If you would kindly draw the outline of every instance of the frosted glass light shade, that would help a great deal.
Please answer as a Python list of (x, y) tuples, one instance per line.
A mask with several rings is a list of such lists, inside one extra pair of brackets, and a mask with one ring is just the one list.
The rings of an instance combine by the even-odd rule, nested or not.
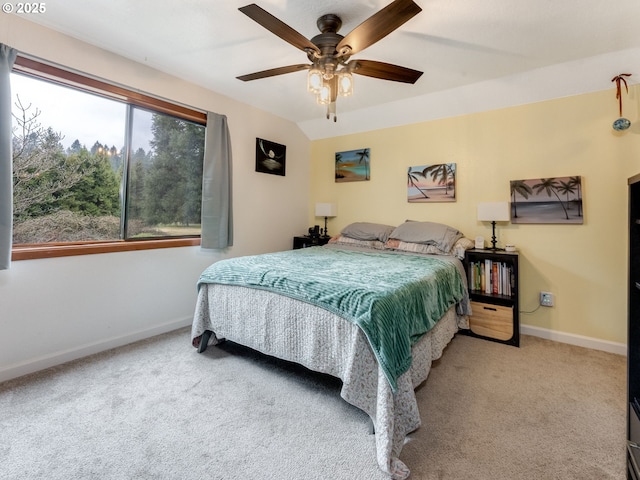
[(316, 68), (312, 68), (308, 73), (307, 83), (308, 91), (315, 94), (319, 93), (323, 83), (322, 72)]
[(348, 96), (352, 95), (353, 91), (353, 79), (351, 74), (346, 72), (341, 72), (338, 76), (338, 91), (339, 95), (344, 96)]
[(318, 104), (322, 105), (326, 105), (330, 103), (331, 99), (331, 87), (326, 83), (324, 84), (323, 84), (318, 94), (317, 99)]

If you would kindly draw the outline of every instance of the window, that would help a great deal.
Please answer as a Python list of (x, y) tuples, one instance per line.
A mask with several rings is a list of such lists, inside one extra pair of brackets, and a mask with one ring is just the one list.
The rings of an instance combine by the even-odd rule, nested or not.
[[(181, 244), (197, 244), (200, 233), (200, 211), (205, 129), (204, 114), (36, 62), (19, 57), (11, 77), (12, 88), (14, 195), (14, 260), (17, 252), (47, 250), (46, 256), (64, 255), (63, 251), (85, 253), (88, 245), (98, 246), (98, 252), (122, 249), (156, 248), (162, 246), (174, 246), (177, 242), (161, 245), (165, 240), (191, 239)], [(124, 244), (137, 244), (123, 248)]]

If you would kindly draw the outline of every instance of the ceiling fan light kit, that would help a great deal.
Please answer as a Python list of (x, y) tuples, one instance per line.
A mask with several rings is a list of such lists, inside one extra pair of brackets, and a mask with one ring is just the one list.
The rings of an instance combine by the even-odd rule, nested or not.
[(239, 8), (240, 11), (282, 39), (306, 53), (311, 65), (300, 64), (270, 69), (236, 77), (244, 82), (308, 69), (307, 80), (307, 90), (315, 95), (318, 104), (327, 106), (327, 119), (332, 118), (336, 122), (336, 96), (349, 96), (353, 94), (354, 84), (353, 73), (380, 79), (414, 84), (423, 72), (400, 66), (371, 60), (349, 60), (352, 55), (361, 51), (380, 40), (419, 13), (422, 9), (412, 0), (395, 0), (360, 24), (344, 37), (337, 33), (343, 22), (336, 14), (326, 14), (317, 19), (317, 25), (321, 33), (312, 38), (308, 39), (257, 5), (252, 4)]

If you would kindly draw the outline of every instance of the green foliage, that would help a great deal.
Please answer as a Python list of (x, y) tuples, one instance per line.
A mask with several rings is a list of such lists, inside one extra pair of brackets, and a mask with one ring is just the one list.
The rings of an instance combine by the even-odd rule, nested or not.
[(129, 219), (141, 219), (143, 211), (144, 191), (145, 174), (144, 159), (139, 157), (138, 159), (134, 159), (129, 169), (128, 189), (127, 206), (128, 210), (127, 215)]
[(16, 104), (19, 113), (14, 115), (17, 125), (13, 130), (12, 146), (13, 150), (13, 199), (14, 224), (34, 216), (45, 215), (56, 209), (56, 201), (63, 197), (70, 188), (82, 178), (76, 165), (69, 162), (63, 151), (61, 144), (62, 135), (51, 128), (43, 128), (38, 121), (40, 113), (37, 109), (31, 113), (31, 106), (24, 106), (18, 97)]
[(108, 215), (119, 216), (120, 212), (120, 200), (119, 196), (120, 180), (111, 165), (109, 156), (104, 153), (99, 153), (93, 156), (83, 147), (79, 153), (70, 155), (67, 160), (68, 162), (78, 164), (82, 175), (82, 179), (69, 189), (66, 195), (58, 202), (57, 207), (69, 211), (82, 213), (87, 215), (96, 216)]
[(145, 173), (144, 184), (145, 193), (143, 210), (143, 219), (150, 224), (182, 224), (187, 225), (200, 222), (202, 175), (202, 164), (205, 129), (201, 126), (170, 116), (154, 114), (152, 126), (153, 139), (151, 143), (153, 154), (153, 162)]
[[(121, 215), (120, 193), (124, 167), (122, 154), (113, 146), (108, 147), (97, 140), (89, 150), (76, 139), (65, 151), (61, 144), (62, 136), (51, 129), (43, 129), (36, 121), (39, 111), (30, 116), (23, 107), (21, 117), (16, 117), (22, 129), (14, 134), (14, 243), (44, 243), (54, 241), (96, 240), (120, 238), (119, 219)], [(140, 148), (130, 156), (127, 183), (127, 237), (166, 236), (156, 225), (198, 225), (200, 221), (203, 152), (205, 128), (199, 125), (162, 114), (152, 114), (151, 150), (147, 152)]]

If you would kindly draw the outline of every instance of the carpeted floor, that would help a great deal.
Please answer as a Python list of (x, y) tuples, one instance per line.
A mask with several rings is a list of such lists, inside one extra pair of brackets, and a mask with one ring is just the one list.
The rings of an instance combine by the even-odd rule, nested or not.
[[(183, 329), (35, 374), (0, 384), (0, 477), (4, 479), (152, 479), (279, 480), (283, 479), (384, 480), (376, 465), (374, 437), (368, 434), (368, 416), (339, 398), (340, 381), (256, 353), (229, 342), (199, 355), (190, 345), (188, 329)], [(400, 457), (412, 470), (412, 479), (563, 479), (625, 479), (626, 358), (523, 335), (521, 349), (463, 336), (457, 336), (434, 365), (429, 379), (417, 390), (423, 426), (411, 435)]]

